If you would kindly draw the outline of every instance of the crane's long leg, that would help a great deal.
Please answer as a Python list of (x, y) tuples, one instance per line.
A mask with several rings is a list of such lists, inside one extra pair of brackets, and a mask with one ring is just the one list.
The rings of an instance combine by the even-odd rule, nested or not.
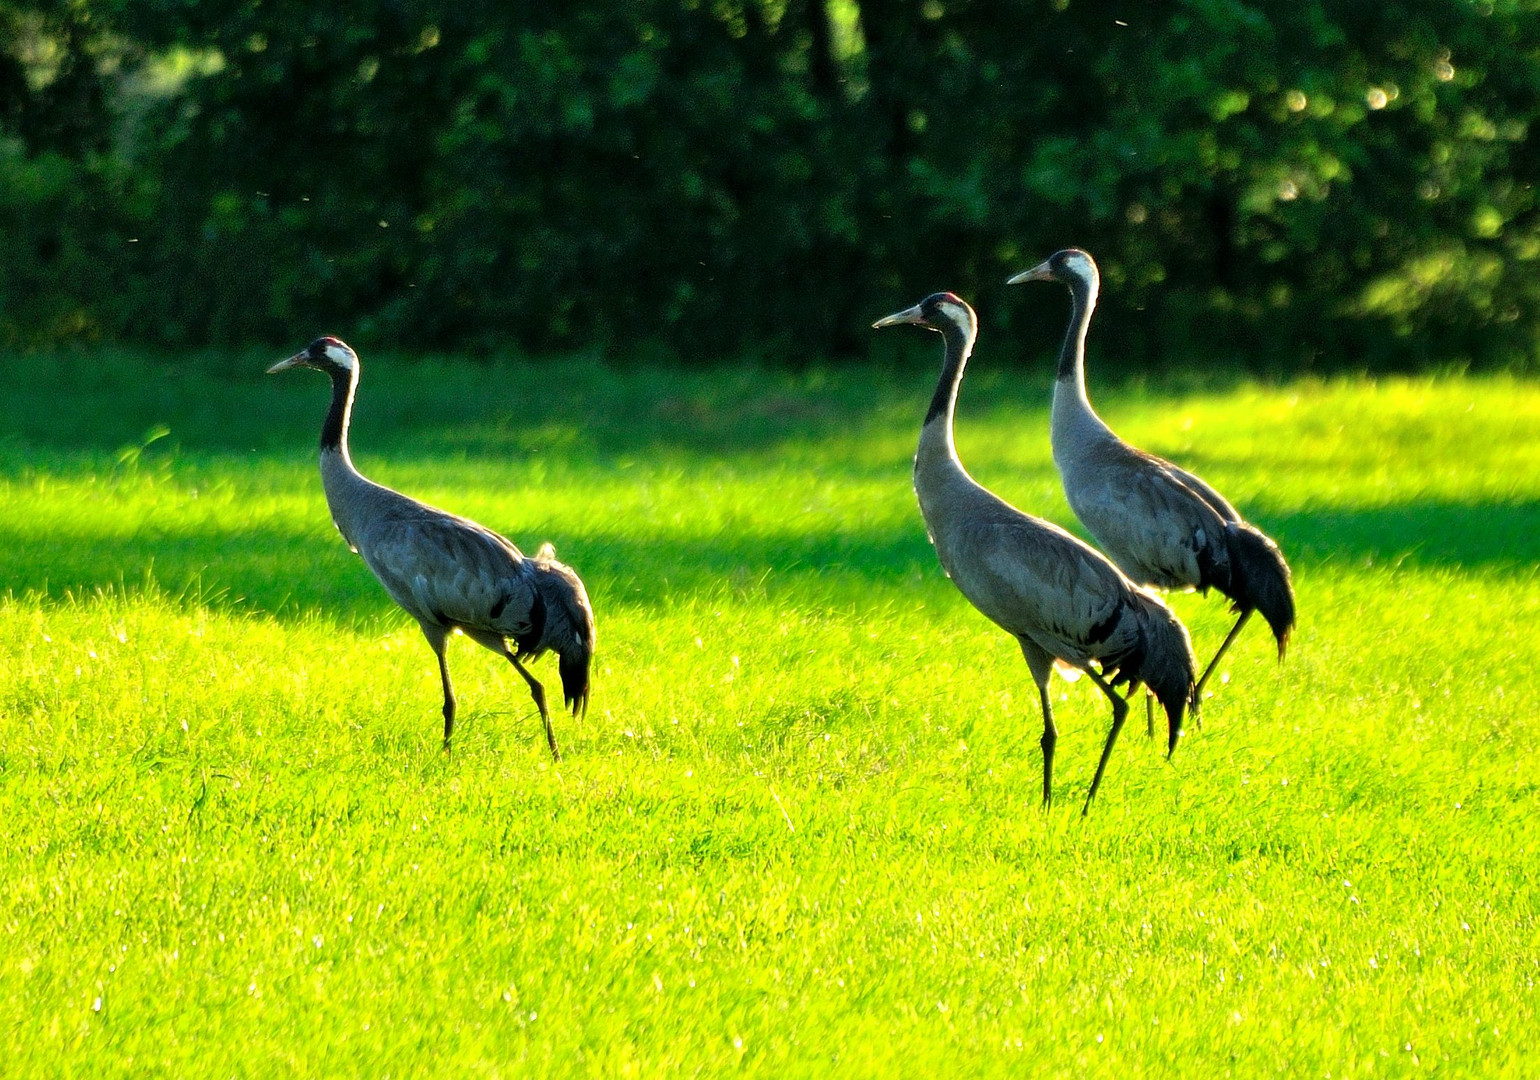
[(451, 745), (451, 738), (456, 710), (456, 702), (451, 683), (444, 652), (440, 650), (437, 655), (441, 678), (444, 700), (442, 709), (444, 720), (443, 750), (449, 752)]
[(1054, 658), (1029, 639), (1019, 637), (1018, 640), (1039, 692), (1044, 729), (1040, 742), (1043, 754), (1043, 809), (1049, 809), (1052, 799), (1052, 776), (1054, 755), (1058, 734), (1053, 718), (1049, 689)]
[(444, 737), (443, 748), (446, 753), (450, 751), (450, 742), (456, 711), (456, 701), (447, 665), (446, 652), (447, 632), (445, 628), (422, 623), (421, 628), (425, 637), (435, 653), (440, 671), (443, 696)]
[(532, 697), (538, 709), (543, 722), (549, 746), (555, 760), (560, 761), (560, 756), (551, 719), (548, 711), (543, 687), (522, 664), (515, 654), (506, 653), (510, 661), (529, 686)]
[(1051, 807), (1052, 793), (1052, 771), (1057, 732), (1053, 718), (1049, 692), (1046, 681), (1039, 688), (1040, 700), (1044, 726), (1044, 730), (1040, 742), (1043, 754), (1043, 809)]
[(444, 684), (444, 753), (450, 752), (450, 734), (454, 729), (454, 686), (450, 682), (450, 663), (444, 657), (444, 647), (450, 636), (449, 627), (435, 626), (429, 622), (419, 622), (418, 626), (422, 627), (422, 635), (433, 648), (433, 655), (439, 657), (439, 681)]
[(1083, 816), (1088, 814), (1091, 803), (1097, 792), (1117, 737), (1126, 719), (1128, 704), (1103, 678), (1087, 668), (1086, 673), (1111, 702), (1113, 707), (1113, 719), (1083, 810)]
[(1246, 609), (1241, 614), (1196, 684), (1193, 695), (1194, 716), (1200, 730), (1202, 725), (1198, 710), (1203, 688), (1215, 669), (1220, 660), (1236, 638), (1250, 617), (1253, 609)]
[[(1147, 732), (1147, 738), (1154, 738), (1154, 718), (1153, 695), (1146, 686), (1143, 693), (1146, 706)], [(1141, 683), (1136, 680), (1129, 685), (1126, 695), (1127, 700), (1132, 701), (1141, 688)]]

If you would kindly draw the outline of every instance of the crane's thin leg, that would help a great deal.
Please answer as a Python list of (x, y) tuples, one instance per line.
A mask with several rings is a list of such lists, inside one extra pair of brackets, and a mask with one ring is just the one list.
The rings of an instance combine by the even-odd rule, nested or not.
[(1045, 810), (1051, 807), (1052, 795), (1052, 772), (1054, 755), (1057, 739), (1057, 732), (1053, 717), (1046, 679), (1039, 687), (1040, 699), (1044, 728), (1040, 743), (1043, 754), (1043, 800), (1042, 805)]
[(444, 727), (443, 748), (446, 753), (450, 751), (452, 733), (456, 710), (456, 701), (452, 687), (444, 653), (440, 650), (438, 658), (444, 698), (443, 707)]
[[(1154, 719), (1153, 696), (1147, 687), (1145, 687), (1145, 696), (1147, 727), (1147, 738), (1154, 738)], [(1141, 683), (1137, 680), (1130, 683), (1126, 694), (1126, 699), (1132, 701), (1141, 688)]]
[(543, 722), (549, 746), (555, 760), (560, 761), (560, 756), (550, 716), (548, 711), (543, 687), (522, 664), (515, 654), (507, 653), (508, 658), (528, 684), (534, 701), (538, 709)]
[(424, 635), (435, 653), (440, 671), (443, 696), (444, 737), (443, 742), (443, 750), (448, 753), (451, 747), (451, 737), (456, 711), (456, 701), (447, 665), (446, 652), (447, 630), (442, 627), (420, 624)]
[(1128, 704), (1103, 678), (1087, 668), (1085, 672), (1109, 699), (1113, 707), (1113, 719), (1083, 810), (1083, 816), (1088, 815), (1091, 803), (1097, 792), (1116, 739), (1126, 719)]
[(1203, 688), (1216, 668), (1219, 661), (1236, 638), (1252, 614), (1252, 608), (1243, 611), (1196, 684), (1193, 694), (1193, 714), (1200, 730), (1202, 725), (1199, 710)]
[(1018, 641), (1039, 693), (1044, 728), (1040, 743), (1043, 754), (1043, 810), (1050, 809), (1052, 800), (1052, 778), (1054, 755), (1058, 734), (1053, 718), (1049, 689), (1054, 661), (1053, 657), (1033, 641), (1025, 637), (1018, 637)]

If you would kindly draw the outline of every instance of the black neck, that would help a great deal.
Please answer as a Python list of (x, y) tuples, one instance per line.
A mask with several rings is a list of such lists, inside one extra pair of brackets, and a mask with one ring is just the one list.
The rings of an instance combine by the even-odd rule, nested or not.
[(928, 424), (939, 416), (945, 415), (955, 400), (962, 372), (971, 350), (971, 335), (961, 326), (949, 323), (941, 330), (945, 343), (944, 364), (938, 384), (924, 422)]
[(1082, 363), (1084, 339), (1094, 303), (1089, 286), (1078, 278), (1070, 282), (1069, 287), (1072, 298), (1072, 312), (1060, 354), (1057, 372), (1058, 379), (1072, 378)]
[(322, 428), (320, 445), (323, 450), (331, 450), (347, 454), (347, 436), (356, 378), (356, 369), (351, 370), (334, 366), (327, 369), (332, 381), (333, 393), (330, 407)]

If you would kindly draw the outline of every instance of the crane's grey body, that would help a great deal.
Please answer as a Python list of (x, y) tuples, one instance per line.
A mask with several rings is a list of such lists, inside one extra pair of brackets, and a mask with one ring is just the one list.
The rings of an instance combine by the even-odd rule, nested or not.
[(971, 308), (952, 294), (936, 294), (915, 307), (878, 321), (878, 327), (908, 322), (940, 330), (946, 338), (946, 360), (915, 457), (914, 484), (923, 517), (944, 570), (974, 607), (1017, 639), (1038, 688), (1044, 723), (1044, 803), (1050, 802), (1053, 755), (1057, 735), (1047, 688), (1054, 659), (1086, 672), (1113, 704), (1113, 722), (1087, 800), (1087, 809), (1098, 787), (1128, 706), (1113, 688), (1119, 682), (1147, 682), (1167, 708), (1173, 749), (1193, 683), (1194, 662), (1185, 629), (1159, 600), (1139, 589), (1099, 553), (1057, 526), (1016, 509), (974, 481), (957, 457), (953, 435), (956, 395), (977, 329)]
[(1093, 410), (1085, 389), (1084, 342), (1099, 289), (1099, 273), (1088, 253), (1070, 248), (1009, 281), (1056, 280), (1069, 286), (1074, 306), (1060, 356), (1051, 414), (1051, 451), (1069, 504), (1087, 530), (1116, 565), (1135, 582), (1167, 589), (1217, 589), (1232, 600), (1240, 617), (1197, 683), (1199, 692), (1253, 610), (1260, 611), (1273, 629), (1281, 660), (1296, 616), (1289, 567), (1274, 541), (1242, 519), (1232, 505), (1198, 476), (1123, 442)]
[[(444, 695), (445, 747), (449, 746), (455, 714), (455, 700), (445, 658), (446, 640), (455, 629), (510, 660), (527, 683), (542, 718), (553, 756), (560, 757), (542, 688), (521, 662), (549, 650), (557, 652), (566, 701), (575, 715), (586, 709), (589, 668), (595, 640), (594, 616), (581, 580), (546, 547), (531, 559), (503, 536), (472, 521), (420, 502), (361, 476), (351, 461), (347, 443), (347, 428), (359, 371), (356, 354), (335, 339), (321, 338), (302, 353), (269, 369), (276, 372), (290, 366), (311, 366), (327, 372), (333, 379), (333, 403), (321, 436), (320, 469), (327, 503), (334, 523), (351, 549), (360, 555), (390, 596), (417, 621), (438, 658)], [(518, 651), (507, 648), (511, 638)]]
[(945, 423), (934, 421), (923, 429), (913, 485), (941, 566), (963, 595), (990, 620), (1050, 656), (1082, 669), (1091, 662), (1129, 653), (1138, 637), (1137, 592), (1098, 552), (1057, 526), (1017, 510), (974, 481), (957, 458), (936, 445)]
[(1225, 524), (1241, 521), (1238, 514), (1219, 494), (1190, 473), (1122, 442), (1097, 416), (1084, 398), (1083, 385), (1060, 379), (1055, 386), (1051, 425), (1053, 455), (1070, 507), (1110, 559), (1133, 581), (1168, 589), (1191, 589), (1207, 578), (1229, 575), (1229, 547), (1224, 541)]

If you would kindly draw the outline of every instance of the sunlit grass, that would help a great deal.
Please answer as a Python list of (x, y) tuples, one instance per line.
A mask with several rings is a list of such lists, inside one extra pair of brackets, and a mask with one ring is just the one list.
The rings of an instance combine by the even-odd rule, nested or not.
[[(553, 767), (524, 688), (504, 662), (460, 640), (450, 651), (463, 712), (452, 759), (441, 752), (432, 654), (328, 523), (312, 456), (325, 382), (302, 374), (263, 380), (263, 357), (172, 360), (110, 354), (31, 363), (0, 390), (0, 830), (0, 1057), (5, 1075), (284, 1074), (678, 1075), (743, 1070), (765, 1075), (1380, 1075), (1527, 1075), (1539, 959), (1535, 656), (1540, 643), (1540, 386), (1502, 379), (1240, 385), (1171, 398), (1151, 389), (1100, 392), (1102, 411), (1128, 437), (1197, 467), (1279, 539), (1294, 561), (1302, 623), (1281, 670), (1260, 627), (1240, 639), (1205, 719), (1169, 762), (1130, 725), (1090, 819), (1077, 814), (1107, 721), (1094, 689), (1060, 682), (1059, 806), (1041, 814), (1036, 696), (1017, 650), (958, 597), (933, 560), (908, 484), (909, 457), (934, 372), (903, 365), (838, 372), (614, 373), (592, 362), (490, 366), (366, 359), (354, 448), (366, 472), (535, 545), (549, 538), (586, 579), (601, 622), (596, 694), (586, 722), (556, 721), (566, 758)], [(963, 392), (959, 448), (976, 476), (1021, 506), (1071, 524), (1047, 453), (1045, 382), (984, 352)], [(1174, 598), (1204, 653), (1229, 625), (1219, 598)]]

